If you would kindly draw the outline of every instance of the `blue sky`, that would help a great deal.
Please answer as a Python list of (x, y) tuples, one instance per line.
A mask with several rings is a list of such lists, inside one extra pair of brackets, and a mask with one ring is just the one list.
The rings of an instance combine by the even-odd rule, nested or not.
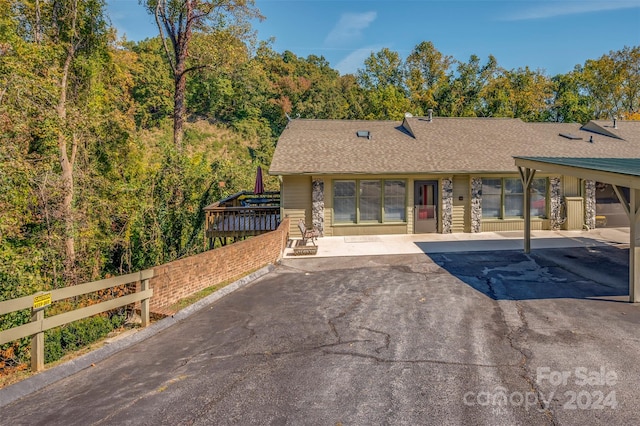
[[(431, 41), (439, 51), (461, 61), (467, 61), (472, 54), (478, 55), (484, 63), (490, 53), (495, 56), (500, 66), (510, 69), (528, 66), (533, 69), (540, 69), (550, 76), (571, 71), (576, 64), (583, 64), (588, 59), (596, 59), (610, 51), (640, 45), (640, 0), (537, 0), (468, 0), (381, 0), (377, 1), (305, 0), (256, 0), (256, 5), (267, 20), (253, 24), (260, 40), (274, 39), (272, 46), (276, 52), (291, 51), (299, 56), (306, 57), (312, 54), (325, 57), (332, 67), (342, 74), (354, 73), (363, 66), (365, 57), (386, 47), (399, 53), (403, 59), (422, 41)], [(154, 21), (135, 0), (107, 0), (109, 16), (114, 26), (130, 40), (139, 40), (157, 35)]]

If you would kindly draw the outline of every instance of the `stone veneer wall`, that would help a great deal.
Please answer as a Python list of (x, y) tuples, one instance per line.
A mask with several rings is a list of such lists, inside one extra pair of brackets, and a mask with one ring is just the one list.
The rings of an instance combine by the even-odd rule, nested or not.
[(471, 181), (471, 232), (476, 233), (481, 232), (482, 210), (482, 178), (472, 178)]
[(319, 231), (321, 236), (323, 236), (324, 226), (324, 180), (320, 179), (314, 179), (312, 183), (312, 223), (313, 227)]
[(592, 180), (585, 180), (585, 222), (586, 226), (590, 229), (594, 229), (596, 226), (596, 182)]
[(566, 210), (562, 211), (562, 202), (561, 179), (558, 177), (553, 177), (549, 179), (550, 185), (549, 191), (550, 213), (550, 225), (552, 230), (559, 230), (566, 220)]
[(451, 233), (452, 231), (453, 198), (453, 183), (452, 179), (442, 179), (441, 183), (442, 191), (442, 233)]

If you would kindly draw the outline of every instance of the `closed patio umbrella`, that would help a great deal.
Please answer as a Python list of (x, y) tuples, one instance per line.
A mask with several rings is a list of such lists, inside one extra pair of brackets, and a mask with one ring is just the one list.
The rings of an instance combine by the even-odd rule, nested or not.
[(258, 166), (257, 169), (256, 179), (254, 189), (254, 194), (262, 194), (264, 191), (263, 181), (262, 170), (260, 166)]

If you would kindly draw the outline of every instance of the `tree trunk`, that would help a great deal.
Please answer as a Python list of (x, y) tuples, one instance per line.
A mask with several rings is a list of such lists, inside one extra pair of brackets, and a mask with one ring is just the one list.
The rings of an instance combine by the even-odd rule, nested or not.
[(186, 78), (184, 70), (184, 63), (179, 63), (176, 70), (175, 81), (174, 110), (174, 143), (178, 151), (182, 151), (184, 124), (184, 120), (186, 113), (186, 105), (185, 101), (186, 91)]
[[(187, 24), (184, 33), (177, 35), (174, 47), (175, 62), (174, 77), (175, 86), (174, 101), (174, 143), (178, 151), (181, 152), (183, 143), (184, 121), (186, 113), (186, 71), (188, 52), (188, 46), (192, 35), (191, 31), (190, 24)], [(187, 2), (187, 16), (191, 16), (193, 12), (191, 8), (191, 3)]]
[(70, 68), (75, 52), (74, 47), (70, 45), (67, 52), (60, 83), (60, 93), (59, 102), (57, 108), (57, 114), (60, 121), (60, 127), (58, 131), (58, 140), (61, 169), (62, 187), (63, 198), (60, 211), (64, 226), (65, 257), (64, 262), (65, 274), (65, 281), (69, 284), (75, 283), (75, 249), (73, 208), (74, 182), (73, 170), (77, 148), (77, 142), (75, 133), (73, 137), (70, 156), (68, 152), (67, 136), (64, 131), (68, 127), (66, 122), (67, 114), (67, 95), (68, 77)]
[(41, 18), (40, 5), (39, 0), (36, 0), (35, 5), (35, 22), (36, 20), (34, 27), (34, 40), (36, 44), (40, 44), (41, 40)]

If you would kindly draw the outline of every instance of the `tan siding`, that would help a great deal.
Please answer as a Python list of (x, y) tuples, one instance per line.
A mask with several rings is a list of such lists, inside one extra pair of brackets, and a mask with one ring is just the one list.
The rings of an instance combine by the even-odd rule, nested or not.
[(377, 235), (400, 234), (407, 234), (407, 224), (400, 224), (396, 225), (386, 224), (381, 224), (379, 225), (349, 225), (333, 226), (333, 235), (336, 236), (361, 235)]
[[(407, 234), (414, 234), (414, 208), (415, 202), (414, 183), (416, 179), (408, 179), (406, 188), (407, 194), (407, 209), (406, 213), (407, 225)], [(438, 194), (440, 191), (438, 188)], [(440, 207), (441, 203), (440, 201), (439, 205)], [(438, 207), (438, 211), (440, 210)]]
[[(454, 176), (453, 181), (453, 201), (452, 224), (452, 233), (470, 232), (469, 202), (470, 186), (470, 180), (469, 176)], [(463, 200), (459, 200), (461, 196)]]
[[(414, 180), (440, 180), (443, 176), (433, 175), (411, 175), (403, 176), (383, 175), (343, 175), (317, 176), (324, 179), (324, 199), (325, 203), (324, 218), (324, 236), (401, 234), (413, 232)], [(407, 224), (351, 225), (341, 225), (333, 226), (333, 196), (332, 192), (334, 179), (405, 179), (407, 183), (407, 220)], [(291, 218), (291, 236), (299, 239), (299, 232), (297, 222), (299, 218), (304, 218), (307, 223), (311, 223), (311, 204), (312, 178), (308, 176), (283, 176), (282, 197), (283, 213)], [(470, 175), (459, 175), (453, 177), (454, 191), (453, 232), (470, 232)], [(523, 230), (523, 219), (493, 220), (482, 220), (481, 232), (501, 232)], [(532, 219), (532, 230), (550, 229), (549, 219)], [(563, 181), (565, 190), (569, 184), (579, 190), (580, 186), (579, 180), (564, 176)], [(442, 203), (441, 184), (438, 185), (439, 213), (441, 215)], [(473, 175), (480, 177), (504, 177), (504, 174)], [(440, 223), (438, 232), (442, 232)], [(458, 200), (461, 195), (463, 200)]]
[(332, 223), (333, 219), (332, 215), (333, 211), (333, 187), (332, 180), (328, 178), (324, 178), (324, 230), (323, 235), (328, 237), (334, 235)]
[[(511, 220), (499, 220), (483, 221), (481, 224), (481, 232), (497, 232), (520, 231), (524, 230), (524, 221), (521, 219), (515, 219)], [(545, 219), (532, 219), (531, 224), (531, 230), (549, 230), (549, 221)]]
[(572, 197), (581, 195), (581, 188), (580, 179), (576, 177), (564, 176), (562, 180), (563, 184), (563, 195)]
[(300, 232), (298, 226), (298, 222), (301, 217), (305, 222), (310, 225), (312, 220), (311, 215), (311, 199), (312, 189), (310, 176), (284, 176), (282, 186), (281, 200), (283, 215), (290, 218), (290, 236), (300, 238)]
[(582, 230), (584, 223), (584, 203), (582, 197), (565, 197), (567, 218), (563, 227), (563, 229), (570, 230)]

